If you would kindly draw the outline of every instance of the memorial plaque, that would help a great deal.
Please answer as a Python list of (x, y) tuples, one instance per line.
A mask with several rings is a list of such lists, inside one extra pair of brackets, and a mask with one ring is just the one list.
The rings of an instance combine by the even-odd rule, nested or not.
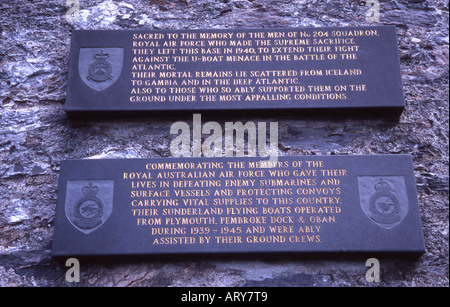
[(242, 30), (144, 30), (106, 31), (74, 30), (72, 36), (69, 76), (65, 109), (69, 115), (141, 114), (145, 111), (166, 111), (259, 110), (298, 110), (302, 112), (331, 111), (345, 114), (366, 112), (390, 116), (400, 114), (404, 107), (404, 100), (395, 26), (370, 27)]
[(258, 158), (189, 158), (90, 160), (66, 160), (61, 165), (52, 256), (147, 255), (176, 254), (279, 253), (335, 253), (350, 252), (419, 254), (424, 252), (424, 242), (411, 157), (407, 155), (376, 155), (372, 156), (319, 156), (279, 157), (278, 162), (264, 161)]

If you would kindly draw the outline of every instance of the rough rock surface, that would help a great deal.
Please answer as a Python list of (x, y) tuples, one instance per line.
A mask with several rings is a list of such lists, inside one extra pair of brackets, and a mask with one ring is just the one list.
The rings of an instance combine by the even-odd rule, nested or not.
[[(332, 259), (286, 257), (241, 259), (213, 258), (104, 263), (81, 263), (81, 283), (68, 285), (64, 277), (67, 268), (51, 259), (50, 252), (53, 232), (59, 164), (62, 159), (75, 158), (111, 157), (130, 158), (169, 156), (169, 126), (180, 118), (69, 122), (63, 110), (68, 73), (70, 36), (73, 29), (139, 29), (256, 28), (367, 25), (365, 1), (295, 0), (145, 0), (81, 0), (79, 21), (67, 22), (65, 1), (45, 0), (1, 1), (0, 7), (0, 286), (245, 286), (449, 286), (449, 99), (448, 95), (449, 67), (449, 0), (381, 0), (381, 24), (397, 25), (405, 94), (407, 106), (400, 120), (374, 119), (294, 118), (286, 116), (268, 119), (280, 123), (280, 155), (326, 154), (386, 154), (409, 153), (413, 155), (427, 253), (417, 260), (381, 258), (381, 283), (368, 284), (365, 279), (365, 258), (359, 257)], [(235, 120), (249, 120), (238, 116)]]

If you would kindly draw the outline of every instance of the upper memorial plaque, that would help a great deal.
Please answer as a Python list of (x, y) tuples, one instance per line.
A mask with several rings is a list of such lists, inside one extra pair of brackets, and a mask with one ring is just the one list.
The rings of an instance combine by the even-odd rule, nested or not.
[(66, 111), (71, 115), (87, 113), (163, 111), (250, 110), (271, 110), (358, 111), (377, 112), (387, 116), (400, 114), (404, 107), (404, 101), (395, 27), (391, 26), (375, 27), (286, 29), (236, 30), (168, 30), (155, 31), (139, 30), (113, 31), (73, 31), (71, 48), (69, 82), (67, 92)]

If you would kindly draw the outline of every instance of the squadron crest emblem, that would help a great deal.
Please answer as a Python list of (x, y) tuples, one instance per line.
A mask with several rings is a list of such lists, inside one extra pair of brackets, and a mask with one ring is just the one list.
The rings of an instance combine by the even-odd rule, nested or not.
[(75, 215), (74, 224), (79, 227), (83, 229), (91, 229), (97, 227), (103, 223), (104, 204), (101, 198), (97, 196), (98, 191), (98, 187), (91, 184), (90, 182), (88, 186), (83, 187), (82, 191), (84, 195), (75, 205), (74, 214)]
[(408, 210), (408, 202), (404, 178), (400, 176), (370, 177), (370, 176), (358, 178), (361, 205), (361, 208), (369, 219), (376, 224), (386, 229), (390, 229), (400, 224), (407, 214)]
[(65, 211), (67, 217), (73, 226), (83, 233), (87, 234), (97, 229), (104, 224), (109, 217), (112, 211), (112, 203), (113, 181), (100, 181), (96, 182), (76, 181), (69, 181), (67, 187)]
[(115, 83), (119, 78), (122, 70), (123, 62), (123, 55), (124, 53), (123, 48), (80, 48), (79, 65), (79, 73), (81, 78), (87, 86), (97, 91), (103, 91)]
[(369, 199), (370, 209), (372, 214), (371, 218), (375, 221), (382, 224), (393, 224), (400, 221), (400, 208), (399, 201), (395, 194), (390, 191), (390, 185), (381, 178), (379, 182), (374, 187), (376, 191)]
[(102, 49), (100, 52), (94, 55), (95, 61), (90, 64), (88, 71), (88, 75), (86, 78), (91, 81), (100, 82), (104, 82), (104, 81), (112, 79), (112, 64), (108, 61), (109, 55), (108, 53), (104, 53)]

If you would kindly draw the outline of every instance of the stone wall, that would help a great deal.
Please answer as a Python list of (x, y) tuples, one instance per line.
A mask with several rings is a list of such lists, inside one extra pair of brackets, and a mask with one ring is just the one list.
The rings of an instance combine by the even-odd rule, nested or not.
[[(449, 9), (448, 0), (381, 0), (381, 24), (397, 25), (405, 96), (407, 107), (399, 120), (320, 117), (316, 118), (276, 117), (264, 116), (264, 121), (278, 121), (280, 131), (279, 155), (412, 154), (413, 158), (427, 252), (420, 259), (381, 258), (381, 283), (369, 285), (365, 279), (365, 257), (302, 257), (202, 258), (156, 259), (145, 261), (90, 262), (81, 264), (81, 283), (68, 285), (64, 277), (66, 268), (52, 259), (50, 254), (53, 232), (58, 174), (61, 159), (169, 157), (170, 125), (181, 118), (138, 119), (134, 120), (69, 121), (63, 110), (68, 73), (70, 38), (72, 29), (183, 29), (345, 26), (367, 25), (365, 1), (295, 0), (144, 0), (80, 0), (80, 19), (67, 23), (65, 1), (47, 0), (1, 1), (0, 7), (0, 286), (302, 286), (449, 286), (449, 268), (449, 164), (449, 87)], [(233, 120), (248, 121), (248, 117), (236, 115)]]

